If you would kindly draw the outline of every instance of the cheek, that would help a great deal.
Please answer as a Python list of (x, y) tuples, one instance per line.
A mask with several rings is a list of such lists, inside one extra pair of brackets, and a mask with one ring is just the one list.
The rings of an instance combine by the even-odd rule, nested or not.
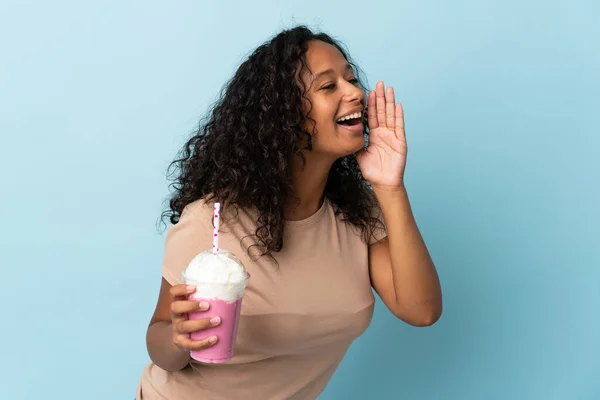
[(323, 111), (317, 104), (313, 103), (312, 109), (305, 108), (303, 109), (304, 117), (304, 128), (312, 133), (316, 128), (319, 132), (325, 129), (331, 129), (327, 125), (327, 118)]
[(311, 116), (317, 123), (319, 125), (330, 128), (334, 122), (335, 114), (336, 110), (332, 103), (324, 100), (313, 102), (313, 108), (311, 112)]

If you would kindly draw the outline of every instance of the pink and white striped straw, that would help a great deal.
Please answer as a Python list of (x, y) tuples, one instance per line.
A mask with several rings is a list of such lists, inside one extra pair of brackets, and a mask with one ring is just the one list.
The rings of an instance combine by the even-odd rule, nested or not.
[(213, 236), (213, 253), (215, 256), (218, 252), (219, 248), (219, 237), (220, 215), (220, 202), (219, 204), (218, 202), (214, 204), (214, 219), (213, 223), (214, 227)]

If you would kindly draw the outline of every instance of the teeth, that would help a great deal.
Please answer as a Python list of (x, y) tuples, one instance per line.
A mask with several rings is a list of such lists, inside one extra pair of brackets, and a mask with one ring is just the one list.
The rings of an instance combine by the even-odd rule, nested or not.
[(361, 112), (356, 112), (358, 113), (354, 113), (341, 118), (336, 121), (339, 122), (340, 122), (352, 119), (361, 118), (362, 114)]

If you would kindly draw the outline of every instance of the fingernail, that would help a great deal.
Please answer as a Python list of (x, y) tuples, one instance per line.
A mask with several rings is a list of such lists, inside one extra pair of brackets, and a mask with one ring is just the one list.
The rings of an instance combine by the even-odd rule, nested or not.
[(193, 285), (188, 285), (187, 287), (187, 291), (193, 291), (195, 288), (195, 286)]
[(217, 325), (219, 324), (221, 320), (220, 317), (214, 317), (210, 319), (210, 323), (213, 325)]
[(201, 309), (205, 310), (209, 308), (209, 303), (205, 301), (201, 301), (203, 302), (199, 302), (201, 303), (199, 304)]
[(211, 344), (212, 344), (216, 343), (217, 339), (217, 337), (215, 336), (213, 336), (209, 338), (208, 342)]

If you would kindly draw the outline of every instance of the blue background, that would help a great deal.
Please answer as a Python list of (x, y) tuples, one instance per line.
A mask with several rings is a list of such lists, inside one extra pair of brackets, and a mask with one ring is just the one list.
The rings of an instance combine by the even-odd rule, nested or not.
[(131, 399), (147, 357), (144, 334), (156, 301), (164, 236), (155, 226), (167, 194), (166, 167), (244, 56), (280, 29), (300, 22), (319, 27), (343, 40), (373, 85), (380, 79), (393, 86), (405, 109), (409, 151), (407, 184), (415, 215), (439, 270), (444, 292), (444, 315), (432, 328), (413, 328), (397, 320), (378, 302), (371, 327), (352, 347), (321, 399), (600, 399), (600, 244), (599, 137), (600, 113), (600, 3), (596, 1), (379, 1), (369, 5), (358, 1), (132, 1), (106, 0), (102, 2), (0, 1), (0, 245), (2, 325), (0, 332), (0, 399)]

